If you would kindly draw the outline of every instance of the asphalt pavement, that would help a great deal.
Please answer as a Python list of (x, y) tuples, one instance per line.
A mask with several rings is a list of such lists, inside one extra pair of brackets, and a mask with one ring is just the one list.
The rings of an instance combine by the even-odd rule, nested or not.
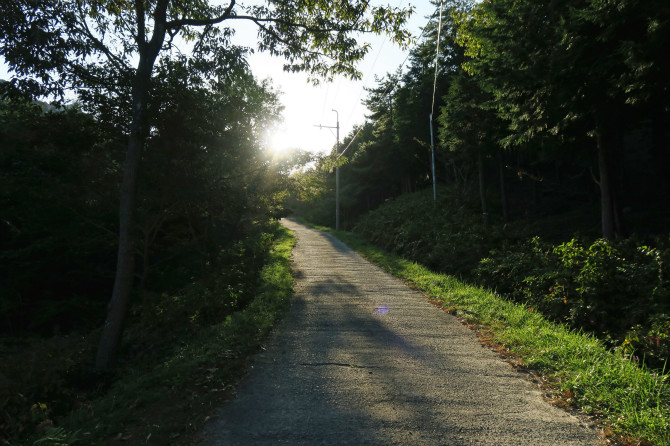
[(602, 445), (598, 430), (585, 424), (583, 420), (552, 405), (544, 399), (542, 390), (479, 341), (474, 332), (454, 317), (428, 302), (425, 296), (365, 260), (331, 235), (303, 226), (289, 219), (282, 223), (294, 232), (297, 240), (293, 255), (295, 293), (290, 310), (271, 335), (266, 350), (256, 356), (249, 375), (238, 388), (236, 398), (225, 404), (202, 431), (203, 445), (487, 445)]

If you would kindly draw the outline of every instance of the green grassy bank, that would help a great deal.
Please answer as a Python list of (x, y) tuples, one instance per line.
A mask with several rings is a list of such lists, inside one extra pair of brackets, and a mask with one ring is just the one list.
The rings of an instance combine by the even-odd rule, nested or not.
[(569, 405), (585, 413), (602, 419), (607, 433), (626, 444), (670, 445), (670, 389), (665, 376), (646, 370), (624, 355), (621, 350), (612, 351), (605, 347), (603, 342), (550, 321), (531, 307), (508, 301), (485, 289), (467, 284), (449, 275), (434, 273), (424, 266), (387, 253), (371, 245), (357, 234), (321, 228), (332, 233), (371, 261), (423, 291), (446, 309), (460, 316), (467, 322), (479, 327), (482, 338), (493, 342), (498, 349), (515, 358), (515, 363), (540, 374), (557, 397), (557, 402)]
[[(33, 438), (26, 444), (43, 445), (133, 445), (137, 444), (160, 445), (192, 444), (193, 439), (215, 408), (231, 395), (231, 390), (245, 374), (250, 357), (259, 349), (270, 330), (289, 307), (293, 281), (290, 271), (290, 258), (294, 240), (289, 230), (276, 228), (273, 244), (261, 273), (255, 297), (244, 309), (226, 317), (224, 321), (201, 329), (191, 336), (181, 341), (170, 353), (151, 366), (130, 366), (117, 373), (118, 378), (101, 397), (88, 401), (72, 413), (55, 423), (45, 422), (40, 430), (39, 438)], [(44, 415), (45, 421), (50, 407), (37, 405), (33, 409), (37, 417)]]

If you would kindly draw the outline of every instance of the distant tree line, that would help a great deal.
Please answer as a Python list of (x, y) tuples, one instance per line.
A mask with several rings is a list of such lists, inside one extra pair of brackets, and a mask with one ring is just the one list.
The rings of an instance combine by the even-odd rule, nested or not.
[[(583, 215), (583, 225), (611, 240), (633, 233), (665, 231), (670, 211), (670, 67), (670, 10), (664, 1), (552, 1), (489, 0), (481, 2), (445, 1), (442, 14), (434, 113), (437, 189), (448, 187), (478, 200), (484, 222), (490, 218), (506, 220), (524, 217), (544, 217), (570, 210)], [(345, 225), (352, 225), (356, 217), (395, 196), (431, 185), (431, 170), (429, 118), (432, 104), (439, 19), (437, 12), (424, 30), (424, 37), (411, 52), (407, 68), (377, 80), (377, 86), (369, 90), (365, 103), (371, 111), (367, 121), (344, 140), (342, 147), (349, 147), (342, 158), (342, 213)], [(305, 176), (313, 176), (321, 170), (322, 191), (313, 196), (330, 196), (333, 185), (328, 172), (333, 158)], [(334, 204), (329, 202), (323, 208), (312, 205), (311, 213), (325, 223), (333, 219)]]

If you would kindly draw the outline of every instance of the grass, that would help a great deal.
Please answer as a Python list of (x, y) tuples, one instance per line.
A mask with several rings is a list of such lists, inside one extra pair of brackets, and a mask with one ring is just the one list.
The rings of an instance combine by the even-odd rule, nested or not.
[(118, 372), (119, 378), (105, 395), (84, 405), (59, 422), (57, 427), (46, 425), (41, 436), (30, 443), (36, 445), (107, 445), (124, 444), (171, 445), (190, 444), (215, 409), (232, 394), (232, 390), (246, 372), (250, 357), (261, 348), (264, 340), (273, 326), (289, 307), (293, 283), (290, 268), (290, 257), (295, 238), (284, 228), (279, 228), (269, 259), (261, 273), (261, 282), (254, 300), (242, 310), (227, 317), (225, 321), (203, 329), (190, 339), (182, 339), (172, 352), (151, 369), (129, 367)]
[(356, 234), (317, 227), (332, 233), (365, 257), (388, 272), (401, 278), (413, 286), (426, 292), (427, 296), (469, 323), (479, 327), (484, 336), (526, 368), (540, 373), (562, 402), (601, 419), (608, 432), (624, 443), (635, 444), (670, 445), (670, 389), (665, 376), (650, 372), (619, 352), (609, 350), (593, 336), (582, 334), (550, 321), (532, 308), (505, 300), (491, 291), (467, 284), (449, 275), (435, 273), (419, 264), (405, 260), (374, 247)]

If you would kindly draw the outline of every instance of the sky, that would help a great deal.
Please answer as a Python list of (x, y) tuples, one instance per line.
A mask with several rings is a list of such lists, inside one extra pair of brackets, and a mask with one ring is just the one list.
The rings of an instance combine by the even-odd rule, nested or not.
[[(294, 148), (315, 152), (331, 152), (336, 142), (336, 129), (319, 128), (318, 125), (335, 127), (339, 115), (340, 133), (340, 142), (357, 125), (362, 124), (368, 111), (361, 102), (366, 96), (365, 87), (370, 88), (375, 86), (375, 76), (382, 77), (389, 73), (394, 73), (406, 58), (411, 48), (404, 51), (385, 37), (371, 35), (362, 38), (372, 45), (369, 53), (359, 66), (363, 78), (359, 81), (353, 81), (343, 77), (336, 77), (334, 81), (315, 87), (308, 83), (306, 74), (298, 73), (286, 73), (282, 71), (283, 60), (262, 54), (253, 54), (249, 59), (250, 69), (258, 79), (270, 78), (274, 86), (282, 92), (281, 99), (284, 106), (284, 121), (278, 132), (268, 138), (271, 148), (278, 151)], [(415, 7), (415, 12), (410, 19), (409, 28), (414, 37), (418, 37), (436, 8), (427, 0), (409, 2), (405, 0), (389, 0), (392, 6), (406, 7), (411, 4)], [(255, 37), (256, 29), (237, 30), (237, 37)]]
[[(361, 102), (366, 96), (365, 87), (375, 87), (375, 76), (382, 77), (389, 73), (394, 73), (406, 58), (411, 48), (403, 51), (384, 36), (367, 35), (360, 38), (371, 45), (370, 51), (359, 66), (362, 76), (361, 80), (353, 81), (341, 76), (328, 83), (314, 86), (307, 81), (307, 75), (303, 73), (287, 73), (282, 70), (283, 59), (260, 53), (250, 55), (248, 59), (251, 70), (258, 80), (270, 79), (275, 89), (281, 92), (280, 98), (284, 107), (284, 121), (274, 133), (267, 135), (267, 142), (272, 150), (279, 151), (295, 148), (313, 152), (330, 152), (336, 144), (336, 129), (319, 128), (318, 125), (336, 127), (339, 116), (340, 134), (340, 142), (355, 126), (363, 123), (368, 112)], [(415, 6), (415, 12), (410, 19), (408, 28), (414, 37), (418, 37), (435, 8), (428, 0), (409, 1), (405, 0), (385, 0), (372, 3), (402, 7)], [(257, 36), (255, 25), (242, 23), (236, 27), (235, 43), (254, 47)], [(0, 60), (0, 79), (10, 79), (5, 62)]]

